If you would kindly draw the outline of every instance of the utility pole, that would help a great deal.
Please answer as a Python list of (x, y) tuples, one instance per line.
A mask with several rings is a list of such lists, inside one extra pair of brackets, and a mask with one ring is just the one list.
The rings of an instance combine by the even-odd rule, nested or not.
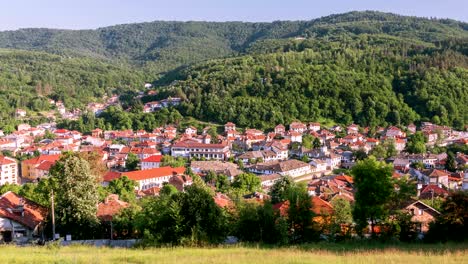
[(431, 200), (431, 204), (432, 202), (431, 206), (434, 207), (434, 191), (432, 188), (431, 193), (432, 195)]
[(52, 189), (51, 194), (51, 205), (52, 221), (52, 231), (53, 233), (52, 240), (55, 240), (55, 216), (54, 199), (54, 193)]

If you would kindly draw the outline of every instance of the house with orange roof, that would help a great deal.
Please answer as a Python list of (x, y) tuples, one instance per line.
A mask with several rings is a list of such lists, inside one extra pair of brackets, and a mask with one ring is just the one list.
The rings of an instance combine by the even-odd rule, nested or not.
[(231, 122), (227, 122), (224, 126), (224, 130), (225, 132), (234, 131), (236, 130), (236, 126), (235, 124)]
[(314, 123), (309, 123), (308, 127), (309, 131), (314, 131), (316, 132), (320, 130), (320, 123), (316, 122), (312, 122)]
[(289, 126), (289, 130), (292, 131), (294, 131), (302, 134), (303, 133), (307, 130), (307, 126), (301, 122), (292, 122)]
[(123, 201), (119, 200), (119, 196), (116, 194), (110, 194), (110, 195), (106, 197), (104, 202), (99, 203), (96, 215), (102, 221), (112, 221), (115, 215), (116, 215), (123, 209), (128, 207), (129, 205), (128, 203)]
[(50, 169), (54, 164), (55, 166), (55, 162), (51, 161), (45, 161), (43, 162), (33, 170), (33, 174), (35, 179), (41, 179), (48, 176), (49, 174)]
[(141, 160), (140, 165), (141, 170), (153, 169), (154, 168), (159, 168), (161, 163), (162, 155), (153, 155)]
[(448, 179), (450, 174), (449, 172), (436, 169), (432, 169), (434, 170), (426, 171), (425, 170), (424, 177), (427, 183), (434, 185), (442, 185), (446, 187), (449, 187), (449, 179)]
[(277, 125), (274, 129), (274, 133), (278, 135), (284, 135), (284, 134), (286, 130), (285, 131), (285, 126), (281, 124)]
[[(21, 177), (30, 180), (37, 180), (39, 174), (36, 170), (36, 168), (44, 162), (53, 163), (60, 159), (60, 155), (40, 155), (40, 156), (25, 160), (21, 162)], [(42, 166), (41, 168), (45, 169), (45, 164), (43, 168)]]
[(156, 168), (146, 170), (142, 170), (126, 172), (121, 173), (121, 176), (127, 176), (128, 178), (137, 182), (136, 190), (144, 190), (148, 189), (152, 187), (162, 187), (163, 183), (168, 182), (172, 176), (180, 176), (184, 175), (185, 171), (185, 167), (180, 167), (174, 168), (168, 166), (164, 167)]
[(39, 238), (43, 232), (44, 223), (48, 214), (48, 209), (28, 199), (9, 191), (0, 196), (0, 242), (26, 242), (34, 238)]
[(193, 181), (191, 177), (187, 175), (174, 175), (169, 179), (168, 183), (172, 185), (180, 192), (184, 191), (187, 186), (189, 186), (193, 184)]

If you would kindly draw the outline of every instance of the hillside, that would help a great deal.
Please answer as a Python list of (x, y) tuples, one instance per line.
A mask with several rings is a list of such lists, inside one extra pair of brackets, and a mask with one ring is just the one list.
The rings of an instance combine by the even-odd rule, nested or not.
[[(101, 100), (102, 95), (140, 90), (143, 83), (155, 81), (159, 95), (143, 99), (152, 100), (171, 95), (183, 97), (186, 101), (179, 110), (184, 115), (206, 121), (219, 122), (233, 121), (242, 126), (269, 128), (278, 123), (287, 123), (296, 119), (307, 121), (326, 119), (341, 123), (357, 122), (362, 125), (406, 124), (426, 120), (462, 128), (468, 121), (467, 77), (468, 61), (468, 24), (460, 21), (418, 18), (371, 11), (333, 15), (309, 21), (280, 21), (269, 23), (219, 22), (155, 22), (120, 25), (90, 30), (25, 29), (0, 32), (0, 68), (0, 104), (4, 110), (0, 115), (7, 125), (12, 120), (15, 108), (24, 108), (32, 113), (49, 110), (48, 98), (64, 101), (67, 108), (82, 106), (86, 103)], [(132, 99), (134, 94), (125, 94)]]
[(51, 109), (48, 99), (62, 100), (68, 108), (82, 106), (86, 103), (93, 101), (100, 101), (104, 95), (109, 95), (141, 87), (144, 83), (144, 74), (137, 70), (133, 70), (128, 66), (111, 64), (97, 59), (87, 58), (67, 58), (42, 52), (38, 52), (11, 50), (0, 50), (0, 102), (2, 127), (11, 122), (15, 123), (14, 116), (15, 109), (20, 108), (30, 111), (30, 114)]
[(22, 30), (0, 32), (0, 48), (32, 50), (38, 50), (62, 55), (95, 57), (112, 60), (119, 59), (129, 61), (138, 65), (145, 65), (155, 73), (163, 72), (184, 65), (209, 59), (226, 57), (245, 52), (254, 43), (260, 40), (271, 39), (281, 39), (293, 37), (326, 38), (339, 35), (374, 34), (386, 34), (394, 36), (405, 37), (427, 42), (434, 42), (444, 40), (448, 38), (459, 38), (468, 37), (468, 24), (451, 20), (433, 20), (421, 18), (401, 16), (387, 13), (369, 11), (365, 12), (353, 12), (325, 17), (309, 21), (279, 21), (271, 23), (213, 22), (164, 22), (160, 21), (145, 23), (120, 25), (90, 30), (20, 29)]
[(331, 119), (344, 124), (355, 123), (372, 126), (392, 124), (408, 124), (414, 122), (428, 120), (441, 124), (462, 127), (468, 120), (468, 58), (466, 53), (467, 41), (441, 43), (437, 46), (386, 35), (371, 35), (363, 34), (355, 37), (342, 37), (335, 40), (313, 40), (267, 41), (255, 48), (255, 54), (240, 57), (210, 61), (181, 70), (173, 74), (179, 80), (166, 87), (161, 94), (183, 97), (186, 101), (180, 113), (201, 119), (219, 122), (233, 121), (242, 126), (270, 128), (279, 123), (288, 123), (294, 120), (313, 121), (323, 118)]

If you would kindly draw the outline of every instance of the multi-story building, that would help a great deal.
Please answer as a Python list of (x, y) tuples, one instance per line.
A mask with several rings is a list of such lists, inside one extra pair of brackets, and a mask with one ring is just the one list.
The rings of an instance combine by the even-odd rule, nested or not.
[(17, 184), (19, 183), (18, 178), (18, 166), (15, 160), (11, 158), (3, 156), (0, 156), (0, 185), (3, 185), (8, 183), (11, 184)]
[(179, 176), (184, 175), (185, 167), (172, 168), (170, 167), (159, 167), (161, 168), (156, 168), (145, 170), (141, 170), (121, 173), (122, 176), (127, 176), (128, 178), (137, 182), (136, 190), (145, 190), (154, 187), (162, 187), (163, 183), (169, 182), (170, 178), (174, 176)]
[(202, 158), (220, 160), (225, 160), (231, 156), (231, 153), (228, 144), (224, 143), (214, 144), (207, 144), (201, 143), (191, 140), (184, 141), (178, 142), (172, 145), (171, 150), (171, 155), (174, 157), (183, 157), (192, 158), (190, 157)]

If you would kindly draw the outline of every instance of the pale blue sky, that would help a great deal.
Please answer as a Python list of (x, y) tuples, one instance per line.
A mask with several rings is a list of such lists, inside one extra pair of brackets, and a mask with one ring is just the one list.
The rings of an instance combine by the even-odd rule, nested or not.
[(219, 21), (263, 21), (286, 20), (308, 20), (323, 16), (355, 10), (376, 10), (401, 14), (427, 17), (450, 18), (464, 21), (468, 21), (468, 0), (327, 0), (323, 1), (309, 0), (170, 0), (163, 1), (158, 0), (0, 0), (0, 30), (6, 30), (30, 27), (40, 27), (78, 29), (94, 28), (118, 24), (160, 20), (171, 20), (186, 21), (190, 20)]

